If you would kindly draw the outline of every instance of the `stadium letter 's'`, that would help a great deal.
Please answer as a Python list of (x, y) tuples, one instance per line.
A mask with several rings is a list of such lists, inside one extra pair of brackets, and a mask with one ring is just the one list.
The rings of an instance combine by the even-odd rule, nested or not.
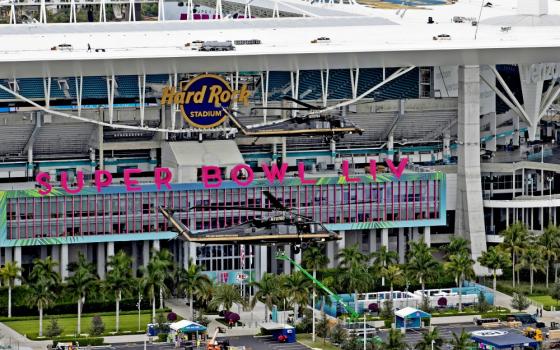
[(400, 178), (403, 173), (405, 168), (408, 161), (408, 158), (403, 158), (400, 162), (397, 168), (395, 167), (393, 162), (389, 159), (386, 160), (388, 166), (391, 171), (395, 176), (397, 179), (401, 179)]
[[(158, 190), (161, 190), (161, 186), (164, 185), (169, 190), (171, 190), (171, 187), (170, 183), (172, 179), (172, 174), (169, 168), (159, 168), (159, 167), (154, 169), (154, 182)], [(165, 174), (165, 177), (162, 177), (162, 174)]]
[[(107, 171), (103, 170), (96, 170), (95, 173), (95, 185), (96, 183), (97, 192), (99, 193), (101, 192), (101, 188), (106, 187), (108, 187), (112, 182), (113, 177), (111, 173)], [(105, 179), (103, 181), (103, 177), (104, 175)]]
[(376, 160), (371, 159), (369, 165), (370, 169), (370, 173), (374, 181), (376, 180), (376, 173), (377, 169)]
[(45, 187), (45, 189), (39, 189), (38, 192), (41, 195), (48, 195), (52, 190), (52, 185), (48, 182), (50, 182), (50, 175), (46, 172), (39, 172), (36, 177), (36, 182), (40, 185)]
[(358, 178), (351, 178), (349, 175), (349, 164), (348, 160), (344, 160), (342, 163), (342, 167), (343, 175), (345, 179), (346, 182), (351, 183), (360, 182), (360, 179)]
[(222, 180), (221, 173), (221, 169), (217, 166), (202, 166), (202, 178), (203, 184), (205, 188), (217, 188), (221, 186)]
[[(247, 186), (253, 181), (254, 177), (254, 173), (250, 166), (249, 166), (245, 164), (238, 164), (231, 170), (230, 175), (231, 179), (237, 184), (243, 187)], [(239, 173), (240, 173), (246, 176), (243, 177), (244, 181), (240, 180), (239, 177)]]
[(270, 184), (274, 184), (275, 179), (277, 178), (280, 183), (281, 184), (282, 184), (287, 171), (288, 165), (287, 163), (282, 163), (281, 168), (279, 169), (277, 164), (276, 163), (272, 163), (270, 169), (269, 168), (268, 164), (267, 164), (263, 162), (261, 165), (262, 168), (264, 173)]
[(76, 188), (74, 189), (69, 188), (68, 183), (68, 176), (67, 172), (62, 172), (61, 175), (61, 187), (68, 193), (72, 194), (76, 194), (80, 192), (83, 189), (84, 185), (84, 175), (82, 171), (77, 171), (76, 176)]
[(139, 184), (139, 182), (140, 181), (131, 179), (131, 175), (133, 174), (137, 174), (142, 173), (142, 169), (125, 169), (124, 172), (124, 181), (126, 188), (126, 190), (132, 192), (141, 190), (141, 186), (134, 186)]
[(317, 180), (315, 179), (305, 179), (305, 174), (304, 163), (302, 162), (298, 162), (298, 174), (302, 185), (303, 184), (315, 184)]

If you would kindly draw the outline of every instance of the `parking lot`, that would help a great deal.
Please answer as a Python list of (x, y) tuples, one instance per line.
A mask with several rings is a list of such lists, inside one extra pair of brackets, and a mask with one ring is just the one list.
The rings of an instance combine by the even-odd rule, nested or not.
[[(299, 343), (280, 343), (269, 337), (237, 336), (228, 337), (231, 346), (245, 346), (245, 350), (308, 350), (308, 347)], [(125, 344), (115, 344), (108, 346), (108, 349), (115, 350), (144, 350), (144, 343), (127, 343)], [(165, 344), (155, 343), (151, 344), (147, 342), (146, 346), (146, 350), (170, 350), (175, 349), (174, 344), (164, 343)], [(204, 350), (205, 346), (201, 346), (198, 350)]]

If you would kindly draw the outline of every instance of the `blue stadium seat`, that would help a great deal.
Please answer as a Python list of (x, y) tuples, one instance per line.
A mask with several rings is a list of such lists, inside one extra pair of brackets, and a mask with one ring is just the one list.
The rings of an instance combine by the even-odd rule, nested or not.
[(134, 75), (128, 75), (124, 76), (116, 76), (117, 85), (116, 94), (117, 97), (132, 98), (137, 98), (139, 95), (138, 76)]

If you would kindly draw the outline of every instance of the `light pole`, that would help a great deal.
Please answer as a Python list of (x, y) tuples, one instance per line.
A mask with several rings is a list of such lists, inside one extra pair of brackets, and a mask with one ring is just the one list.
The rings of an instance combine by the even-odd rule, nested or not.
[(432, 340), (431, 343), (431, 350), (435, 350), (434, 349), (435, 340)]
[(138, 331), (142, 330), (141, 329), (141, 307), (142, 295), (140, 292), (138, 295), (138, 301), (137, 305), (138, 311)]

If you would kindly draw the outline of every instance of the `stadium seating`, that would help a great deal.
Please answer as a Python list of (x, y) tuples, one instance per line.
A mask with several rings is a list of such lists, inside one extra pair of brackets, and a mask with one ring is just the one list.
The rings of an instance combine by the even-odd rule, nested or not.
[(117, 86), (117, 92), (116, 96), (123, 98), (135, 98), (139, 96), (138, 76), (134, 75), (128, 75), (124, 76), (116, 76)]

